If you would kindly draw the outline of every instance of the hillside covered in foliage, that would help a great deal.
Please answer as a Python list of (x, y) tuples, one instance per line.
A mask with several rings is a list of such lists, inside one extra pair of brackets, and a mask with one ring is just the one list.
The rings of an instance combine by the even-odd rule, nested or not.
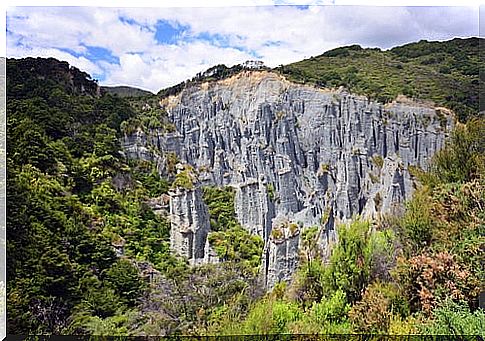
[(462, 122), (485, 108), (479, 106), (479, 90), (484, 88), (479, 76), (480, 60), (479, 47), (484, 41), (480, 38), (463, 39), (457, 38), (450, 41), (436, 42), (422, 41), (408, 44), (383, 51), (377, 48), (365, 48), (355, 45), (333, 49), (322, 54), (302, 61), (280, 67), (276, 69), (292, 81), (312, 84), (323, 87), (336, 87), (343, 86), (355, 93), (363, 94), (384, 103), (394, 100), (399, 94), (411, 98), (431, 101), (453, 110)]
[(101, 93), (104, 94), (116, 95), (120, 97), (141, 97), (153, 95), (151, 92), (140, 89), (127, 86), (102, 86), (101, 89)]
[[(100, 96), (96, 84), (76, 69), (55, 59), (39, 59), (7, 60), (8, 96), (7, 114), (8, 144), (7, 156), (8, 186), (7, 224), (8, 332), (13, 334), (78, 333), (101, 334), (152, 333), (161, 334), (184, 330), (200, 319), (196, 310), (203, 303), (208, 311), (244, 288), (254, 275), (243, 276), (238, 265), (189, 269), (183, 259), (175, 259), (169, 252), (169, 219), (164, 215), (155, 214), (150, 205), (151, 199), (167, 193), (173, 177), (161, 178), (153, 163), (126, 159), (122, 156), (120, 142), (122, 122), (135, 119), (137, 115), (127, 100), (107, 94)], [(212, 287), (212, 302), (206, 295), (191, 289), (193, 281)], [(158, 287), (150, 286), (147, 277), (155, 275), (165, 275)], [(221, 227), (216, 239), (225, 240), (225, 228)], [(238, 238), (242, 244), (248, 236)], [(231, 219), (229, 211), (223, 219)]]
[(169, 156), (162, 173), (153, 162), (127, 159), (119, 143), (123, 136), (140, 128), (170, 132), (174, 129), (163, 110), (157, 107), (157, 97), (123, 97), (103, 92), (87, 74), (54, 59), (7, 59), (7, 294), (8, 334), (166, 335), (171, 334), (209, 335), (302, 333), (340, 334), (357, 333), (397, 334), (452, 334), (485, 335), (485, 312), (478, 307), (478, 294), (484, 290), (485, 216), (485, 120), (478, 115), (478, 60), (475, 53), (478, 39), (437, 43), (420, 42), (383, 52), (350, 47), (330, 51), (322, 56), (279, 68), (289, 79), (324, 86), (347, 86), (353, 91), (367, 93), (384, 102), (400, 94), (433, 100), (456, 111), (466, 124), (458, 123), (446, 147), (434, 157), (429, 171), (412, 169), (421, 184), (404, 210), (367, 222), (357, 217), (353, 223), (338, 227), (339, 240), (327, 261), (317, 246), (317, 226), (304, 230), (300, 265), (291, 284), (280, 283), (271, 292), (265, 293), (257, 270), (261, 262), (262, 242), (239, 225), (234, 212), (234, 191), (230, 188), (204, 187), (203, 198), (209, 209), (212, 232), (208, 240), (225, 262), (192, 267), (169, 252), (170, 219), (167, 212), (154, 210), (154, 203), (162, 202), (170, 189), (185, 183), (175, 172), (176, 155)]

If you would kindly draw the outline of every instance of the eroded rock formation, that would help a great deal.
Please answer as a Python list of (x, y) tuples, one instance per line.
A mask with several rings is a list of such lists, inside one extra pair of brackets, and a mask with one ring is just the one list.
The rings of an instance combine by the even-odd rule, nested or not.
[(185, 189), (180, 187), (170, 192), (170, 218), (171, 222), (170, 241), (172, 249), (178, 254), (188, 259), (191, 264), (198, 264), (203, 262), (206, 257), (206, 250), (208, 243), (207, 238), (210, 228), (208, 211), (202, 199), (201, 191), (198, 187), (193, 189)]
[[(199, 170), (199, 179), (202, 184), (230, 185), (236, 188), (235, 210), (240, 223), (251, 232), (260, 235), (266, 243), (263, 266), (270, 287), (279, 279), (286, 279), (296, 266), (293, 261), (276, 262), (273, 270), (269, 260), (297, 259), (298, 239), (293, 236), (276, 243), (271, 234), (275, 217), (280, 216), (303, 228), (323, 224), (319, 240), (323, 248), (335, 238), (335, 224), (349, 219), (356, 214), (371, 217), (386, 212), (410, 198), (414, 188), (409, 166), (425, 168), (432, 155), (442, 147), (447, 132), (454, 122), (446, 110), (412, 102), (396, 102), (384, 105), (343, 91), (331, 91), (288, 82), (279, 75), (266, 71), (244, 71), (221, 81), (191, 85), (177, 95), (164, 98), (160, 101), (176, 128), (176, 132), (165, 134), (147, 134), (140, 132), (125, 139), (125, 151), (132, 157), (157, 158), (160, 163), (167, 152), (175, 152), (180, 160)], [(194, 248), (192, 255), (197, 259), (203, 257), (201, 244), (188, 246), (174, 235), (183, 234), (188, 223), (190, 231), (207, 231), (207, 225), (200, 219), (191, 219), (185, 209), (190, 207), (192, 217), (203, 216), (200, 196), (193, 192), (172, 192), (171, 198), (173, 241), (172, 247), (177, 250)], [(147, 143), (160, 152), (160, 158), (148, 148)]]

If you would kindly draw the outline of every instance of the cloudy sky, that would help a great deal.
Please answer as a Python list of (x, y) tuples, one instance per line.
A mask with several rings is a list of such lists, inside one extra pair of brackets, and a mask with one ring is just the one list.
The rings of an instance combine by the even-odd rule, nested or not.
[(320, 54), (329, 49), (348, 44), (359, 44), (366, 47), (386, 48), (422, 39), (439, 40), (478, 35), (478, 7), (386, 7), (326, 6), (278, 6), (271, 5), (250, 7), (176, 8), (107, 8), (85, 7), (10, 7), (7, 11), (7, 57), (37, 56), (52, 57), (66, 61), (89, 73), (103, 85), (130, 85), (154, 91), (178, 83), (216, 64), (223, 63), (229, 66), (249, 60), (263, 60), (267, 66), (277, 66)]

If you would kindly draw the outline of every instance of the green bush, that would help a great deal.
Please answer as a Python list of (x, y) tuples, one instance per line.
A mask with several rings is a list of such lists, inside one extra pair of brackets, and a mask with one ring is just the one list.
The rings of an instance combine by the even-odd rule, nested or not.
[(176, 175), (175, 179), (172, 184), (172, 188), (182, 188), (188, 190), (193, 190), (196, 179), (196, 175), (194, 170), (190, 165), (186, 165), (183, 170), (179, 171)]
[(304, 262), (299, 267), (295, 275), (295, 282), (292, 288), (292, 294), (291, 292), (292, 299), (296, 301), (305, 308), (311, 307), (314, 302), (318, 302), (325, 296), (326, 284), (324, 278), (326, 267), (320, 259)]
[(208, 207), (212, 232), (210, 233), (208, 238), (210, 244), (215, 250), (219, 258), (225, 261), (230, 261), (239, 262), (243, 264), (254, 271), (258, 269), (261, 263), (263, 241), (259, 235), (252, 235), (240, 225), (236, 217), (234, 205), (235, 190), (231, 187), (225, 187), (221, 188), (215, 187), (203, 187), (203, 200)]
[(292, 323), (291, 322), (290, 329), (292, 333), (303, 334), (347, 334), (351, 333), (351, 327), (347, 316), (350, 306), (346, 300), (345, 294), (342, 291), (338, 290), (330, 297), (319, 302), (313, 302), (312, 306), (304, 311), (300, 318)]
[(335, 291), (341, 289), (345, 294), (350, 303), (356, 302), (361, 298), (362, 290), (367, 284), (369, 278), (371, 258), (371, 248), (369, 244), (369, 223), (357, 219), (348, 226), (342, 225), (338, 227), (338, 242), (335, 246), (330, 257), (330, 263), (325, 272), (325, 281), (328, 288)]
[(441, 335), (478, 335), (485, 338), (485, 312), (483, 309), (479, 309), (472, 312), (465, 302), (454, 302), (450, 300), (445, 302), (441, 307), (436, 308), (433, 312), (433, 319), (426, 323), (418, 326), (420, 332), (424, 334)]
[(485, 118), (473, 118), (465, 125), (458, 124), (452, 134), (445, 147), (434, 156), (432, 162), (431, 173), (440, 183), (465, 182), (470, 181), (484, 175), (485, 169)]
[(210, 245), (214, 248), (219, 258), (224, 261), (229, 261), (240, 262), (246, 265), (255, 271), (260, 267), (263, 248), (264, 243), (261, 237), (257, 235), (252, 235), (245, 229), (238, 225), (227, 230), (215, 232), (211, 232), (208, 237)]
[(137, 268), (128, 260), (124, 259), (120, 259), (106, 272), (105, 277), (106, 281), (130, 304), (134, 304), (137, 298), (140, 297), (142, 292), (145, 287), (145, 284), (140, 275)]
[(311, 308), (310, 314), (314, 321), (320, 324), (331, 323), (336, 323), (345, 322), (347, 319), (347, 315), (350, 309), (350, 306), (347, 302), (345, 293), (341, 290), (337, 290), (332, 296), (319, 302), (314, 302)]
[(142, 174), (144, 173), (137, 173), (136, 179), (142, 182), (142, 185), (147, 189), (149, 197), (158, 197), (163, 194), (167, 194), (169, 189), (169, 183), (166, 179), (162, 178), (158, 172), (152, 171), (153, 172)]
[(174, 174), (176, 171), (176, 166), (179, 161), (177, 156), (176, 153), (172, 152), (168, 152), (166, 155), (166, 163), (167, 173), (170, 174)]
[(387, 281), (391, 280), (390, 270), (396, 265), (397, 257), (400, 253), (399, 246), (398, 247), (399, 241), (391, 228), (373, 232), (370, 236), (369, 241), (370, 254), (371, 252), (369, 268), (370, 266), (370, 280), (378, 280)]
[(221, 231), (228, 230), (239, 225), (239, 224), (236, 218), (235, 211), (234, 200), (235, 192), (233, 188), (228, 186), (223, 188), (213, 187), (203, 187), (203, 199), (209, 210), (211, 229), (213, 231)]
[(411, 244), (411, 249), (420, 249), (431, 243), (432, 231), (434, 227), (434, 222), (431, 211), (429, 191), (425, 186), (415, 192), (412, 199), (406, 204), (406, 211), (401, 223), (405, 236), (404, 236)]
[(296, 304), (283, 301), (268, 299), (263, 299), (256, 304), (250, 311), (246, 319), (242, 325), (242, 330), (244, 334), (256, 335), (279, 334), (287, 333), (291, 332), (290, 328), (291, 324), (299, 320), (302, 316), (302, 312)]
[(274, 201), (276, 197), (275, 196), (275, 189), (273, 184), (272, 183), (268, 183), (266, 186), (268, 196), (271, 201)]

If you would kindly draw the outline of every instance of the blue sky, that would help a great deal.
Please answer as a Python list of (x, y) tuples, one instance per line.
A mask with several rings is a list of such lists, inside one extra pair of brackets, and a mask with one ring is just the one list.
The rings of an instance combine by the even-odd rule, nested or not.
[(64, 60), (89, 73), (105, 85), (131, 85), (154, 91), (178, 83), (216, 64), (232, 65), (251, 59), (259, 59), (269, 66), (277, 66), (320, 54), (329, 49), (344, 45), (359, 44), (365, 47), (387, 48), (422, 39), (439, 40), (478, 35), (478, 7), (396, 7), (312, 6), (225, 7), (203, 8), (126, 8), (66, 7), (10, 7), (7, 12), (7, 57), (37, 56), (52, 57)]

